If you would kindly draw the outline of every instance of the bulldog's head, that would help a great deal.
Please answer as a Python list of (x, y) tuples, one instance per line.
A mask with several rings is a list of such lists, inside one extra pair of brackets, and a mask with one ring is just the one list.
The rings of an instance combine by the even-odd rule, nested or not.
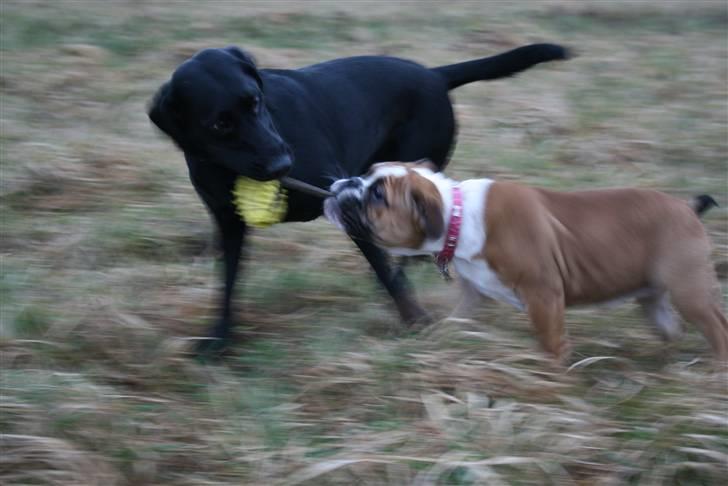
[(428, 159), (410, 163), (388, 162), (374, 164), (364, 176), (338, 180), (331, 185), (332, 196), (325, 201), (324, 211), (327, 218), (354, 238), (370, 241), (387, 249), (420, 250), (426, 241), (438, 240), (443, 237), (444, 231), (443, 201), (435, 182), (440, 175), (435, 173), (435, 166)]

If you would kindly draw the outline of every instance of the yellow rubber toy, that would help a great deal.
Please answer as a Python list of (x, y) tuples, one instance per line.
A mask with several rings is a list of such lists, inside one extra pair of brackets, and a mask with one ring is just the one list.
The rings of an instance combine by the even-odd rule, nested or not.
[(286, 214), (287, 208), (287, 193), (278, 180), (262, 182), (245, 177), (237, 177), (233, 192), (233, 198), (237, 213), (246, 223), (256, 227), (267, 227), (282, 221)]

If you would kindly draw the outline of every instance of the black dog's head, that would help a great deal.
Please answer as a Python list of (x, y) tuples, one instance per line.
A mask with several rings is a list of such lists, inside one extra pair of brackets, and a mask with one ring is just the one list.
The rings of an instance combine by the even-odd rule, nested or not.
[(264, 86), (253, 59), (235, 46), (222, 49), (208, 49), (201, 51), (178, 67), (170, 80), (161, 87), (153, 99), (148, 114), (153, 123), (168, 135), (186, 153), (203, 160), (222, 165), (238, 174), (261, 180), (278, 179), (287, 173), (292, 163), (291, 151), (278, 133), (265, 103)]

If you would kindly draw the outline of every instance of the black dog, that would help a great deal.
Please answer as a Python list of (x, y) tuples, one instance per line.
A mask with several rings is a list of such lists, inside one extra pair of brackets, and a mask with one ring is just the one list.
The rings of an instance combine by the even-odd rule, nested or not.
[[(568, 51), (559, 45), (535, 44), (522, 47), (491, 57), (430, 69), (410, 61), (391, 57), (367, 56), (338, 59), (295, 70), (258, 69), (250, 56), (236, 47), (203, 50), (177, 68), (169, 81), (162, 86), (152, 101), (148, 117), (184, 151), (193, 185), (211, 212), (220, 230), (224, 257), (224, 290), (221, 315), (201, 350), (223, 348), (231, 329), (231, 298), (247, 225), (235, 213), (231, 192), (237, 176), (242, 175), (263, 181), (279, 178), (290, 172), (291, 177), (319, 187), (327, 187), (333, 179), (362, 174), (374, 161), (431, 159), (441, 170), (445, 166), (452, 148), (456, 127), (448, 91), (466, 83), (510, 76), (543, 61), (568, 59)], [(391, 266), (385, 254), (371, 243), (355, 240), (358, 246), (395, 302), (404, 321), (411, 323), (427, 315), (413, 297), (402, 270)], [(322, 199), (291, 190), (286, 221), (309, 221), (322, 215)]]

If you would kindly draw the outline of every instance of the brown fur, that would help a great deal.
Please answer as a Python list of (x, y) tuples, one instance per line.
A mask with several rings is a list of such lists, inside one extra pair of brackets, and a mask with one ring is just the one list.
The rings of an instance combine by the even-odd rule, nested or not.
[[(435, 184), (408, 168), (406, 177), (388, 177), (378, 182), (382, 187), (386, 204), (368, 204), (367, 209), (367, 217), (378, 243), (386, 247), (397, 247), (416, 248), (422, 245), (425, 238), (436, 239), (440, 237), (444, 231), (443, 207)], [(386, 164), (378, 164), (374, 167), (381, 167)]]
[(697, 326), (709, 341), (720, 360), (728, 360), (728, 322), (722, 312), (717, 280), (709, 259), (710, 245), (702, 224), (687, 202), (656, 191), (635, 189), (616, 189), (561, 193), (509, 183), (493, 183), (488, 193), (486, 216), (486, 246), (481, 254), (505, 285), (514, 289), (527, 306), (529, 315), (544, 348), (561, 359), (566, 351), (563, 324), (564, 308), (569, 305), (607, 301), (646, 287), (668, 292), (673, 303), (684, 318)]

